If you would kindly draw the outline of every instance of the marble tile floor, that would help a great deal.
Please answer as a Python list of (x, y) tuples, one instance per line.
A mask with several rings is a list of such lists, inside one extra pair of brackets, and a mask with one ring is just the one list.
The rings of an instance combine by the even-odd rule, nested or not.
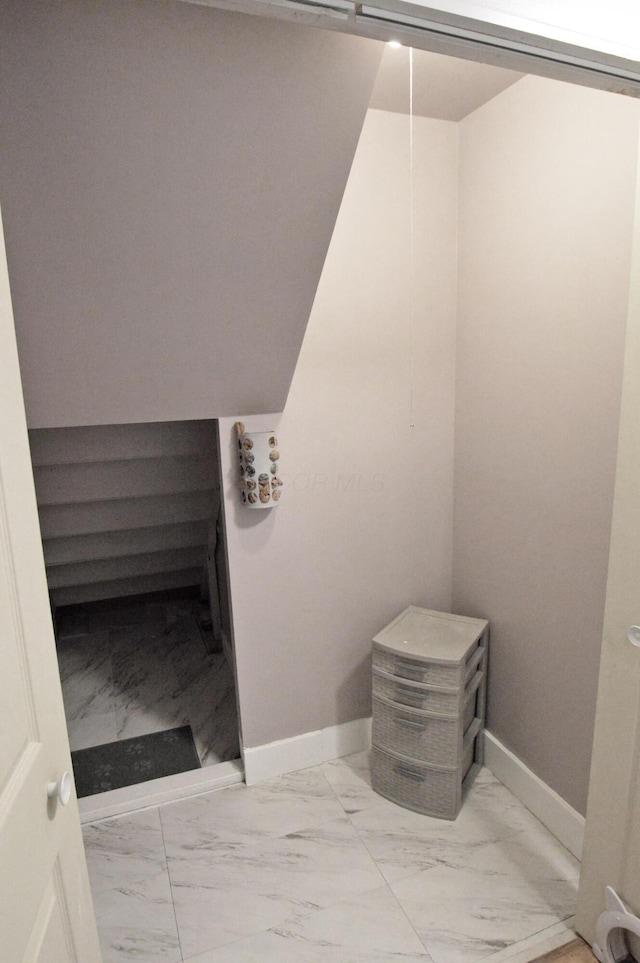
[(480, 774), (455, 822), (421, 816), (384, 800), (369, 787), (369, 753), (361, 753), (248, 787), (242, 784), (83, 827), (91, 884), (105, 963), (316, 963), (521, 963), (573, 937), (570, 925), (576, 902), (579, 864), (486, 768)]
[(190, 724), (202, 767), (240, 757), (235, 692), (232, 672), (223, 654), (208, 652), (197, 618), (199, 606), (197, 599), (144, 602), (136, 599), (109, 609), (98, 609), (78, 606), (63, 612), (57, 620), (57, 650), (70, 746), (74, 750)]

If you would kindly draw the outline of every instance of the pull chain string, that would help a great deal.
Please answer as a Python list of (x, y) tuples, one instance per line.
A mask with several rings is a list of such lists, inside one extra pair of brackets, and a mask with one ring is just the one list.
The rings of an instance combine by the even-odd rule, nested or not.
[(413, 429), (415, 425), (414, 406), (414, 377), (415, 329), (414, 238), (414, 139), (413, 122), (414, 118), (413, 111), (413, 48), (409, 47), (409, 54), (409, 203), (410, 207), (409, 216), (409, 231), (410, 253), (409, 259), (410, 277), (409, 287), (410, 291), (410, 428)]

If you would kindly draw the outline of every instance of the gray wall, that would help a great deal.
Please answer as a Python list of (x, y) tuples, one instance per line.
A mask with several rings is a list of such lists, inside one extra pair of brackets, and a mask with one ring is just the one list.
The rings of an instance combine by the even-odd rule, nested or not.
[[(237, 480), (237, 446), (232, 419), (220, 419), (222, 469), (243, 740), (248, 748), (366, 717), (371, 711), (371, 637), (412, 602), (446, 610), (450, 606), (456, 274), (457, 124), (417, 117), (414, 122), (414, 209), (416, 280), (410, 283), (409, 122), (407, 116), (373, 110), (367, 116), (283, 416), (242, 417), (248, 429), (277, 429), (285, 490), (277, 508), (254, 512), (240, 505)], [(416, 372), (413, 396), (414, 424), (411, 428), (411, 364)]]
[(206, 418), (243, 411), (283, 408), (383, 47), (375, 42), (170, 0), (6, 0), (0, 7), (0, 73), (3, 144), (0, 184), (10, 278), (28, 420), (31, 428)]
[[(246, 424), (279, 430), (284, 468), (289, 459), (290, 485), (278, 508), (254, 517), (237, 500), (232, 418), (221, 421), (223, 474), (244, 740), (249, 748), (353, 719), (369, 712), (369, 651), (371, 635), (410, 601), (491, 619), (489, 726), (496, 736), (573, 806), (583, 811), (589, 767), (605, 591), (627, 296), (639, 105), (629, 99), (526, 77), (459, 124), (416, 123), (420, 161), (416, 167), (417, 309), (415, 314), (417, 427), (409, 429), (410, 349), (407, 326), (406, 119), (372, 110), (367, 117), (284, 415)], [(455, 482), (452, 468), (454, 383), (455, 387)], [(345, 491), (345, 477), (362, 489)]]
[(200, 421), (30, 430), (30, 442), (48, 582), (54, 603), (62, 605), (201, 584), (205, 567), (209, 526), (216, 513), (219, 495), (215, 422)]
[(528, 76), (461, 122), (459, 293), (457, 357), (453, 599), (454, 610), (491, 619), (492, 633), (488, 705), (488, 728), (539, 776), (575, 808), (584, 813), (591, 751), (596, 689), (604, 609), (628, 289), (639, 106), (636, 101)]
[[(225, 479), (245, 742), (250, 747), (354, 718), (368, 712), (368, 651), (371, 633), (411, 600), (490, 618), (493, 629), (488, 721), (497, 736), (578, 810), (584, 808), (603, 609), (626, 302), (638, 105), (633, 101), (527, 77), (461, 123), (460, 220), (455, 224), (456, 157), (447, 134), (433, 128), (416, 201), (426, 212), (417, 232), (426, 247), (415, 346), (417, 428), (407, 428), (411, 349), (407, 323), (407, 131), (370, 127), (341, 213), (287, 407), (279, 429), (298, 485), (259, 523), (238, 510), (230, 461)], [(234, 418), (282, 408), (374, 75), (379, 48), (364, 41), (161, 0), (31, 2), (2, 4), (4, 118), (9, 136), (0, 179), (27, 406), (32, 426), (188, 419), (226, 414), (227, 443)], [(452, 426), (457, 225), (460, 231), (455, 509), (451, 600)]]

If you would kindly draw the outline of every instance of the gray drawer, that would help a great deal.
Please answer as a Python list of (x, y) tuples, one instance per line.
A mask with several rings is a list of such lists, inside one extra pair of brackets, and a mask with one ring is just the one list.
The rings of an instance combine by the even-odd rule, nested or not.
[(470, 786), (478, 767), (474, 765), (474, 760), (478, 730), (474, 725), (469, 730), (460, 767), (451, 769), (429, 767), (412, 758), (395, 756), (375, 746), (372, 751), (372, 787), (376, 792), (406, 808), (441, 818), (455, 819), (461, 806), (463, 794)]
[(406, 707), (381, 697), (374, 697), (372, 739), (374, 745), (435, 765), (457, 766), (459, 762), (458, 755), (463, 735), (475, 719), (478, 687), (481, 679), (469, 690), (462, 714), (456, 717), (439, 715)]
[(373, 675), (373, 695), (407, 707), (448, 716), (457, 719), (468, 711), (468, 702), (478, 690), (484, 678), (484, 672), (477, 671), (465, 689), (452, 689), (409, 682), (390, 675), (374, 668)]
[(373, 644), (373, 667), (394, 677), (421, 684), (458, 688), (463, 687), (468, 683), (482, 663), (487, 647), (481, 643), (484, 639), (483, 635), (462, 666), (426, 660), (413, 659), (409, 656), (400, 656)]

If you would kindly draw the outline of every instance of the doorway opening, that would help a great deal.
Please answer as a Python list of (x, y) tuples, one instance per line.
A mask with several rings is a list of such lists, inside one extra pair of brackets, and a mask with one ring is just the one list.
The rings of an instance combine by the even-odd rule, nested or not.
[(217, 428), (214, 420), (144, 424), (90, 426), (31, 430), (30, 442), (66, 719), (79, 798), (92, 797), (199, 767), (206, 768), (240, 758), (237, 702), (219, 482)]

